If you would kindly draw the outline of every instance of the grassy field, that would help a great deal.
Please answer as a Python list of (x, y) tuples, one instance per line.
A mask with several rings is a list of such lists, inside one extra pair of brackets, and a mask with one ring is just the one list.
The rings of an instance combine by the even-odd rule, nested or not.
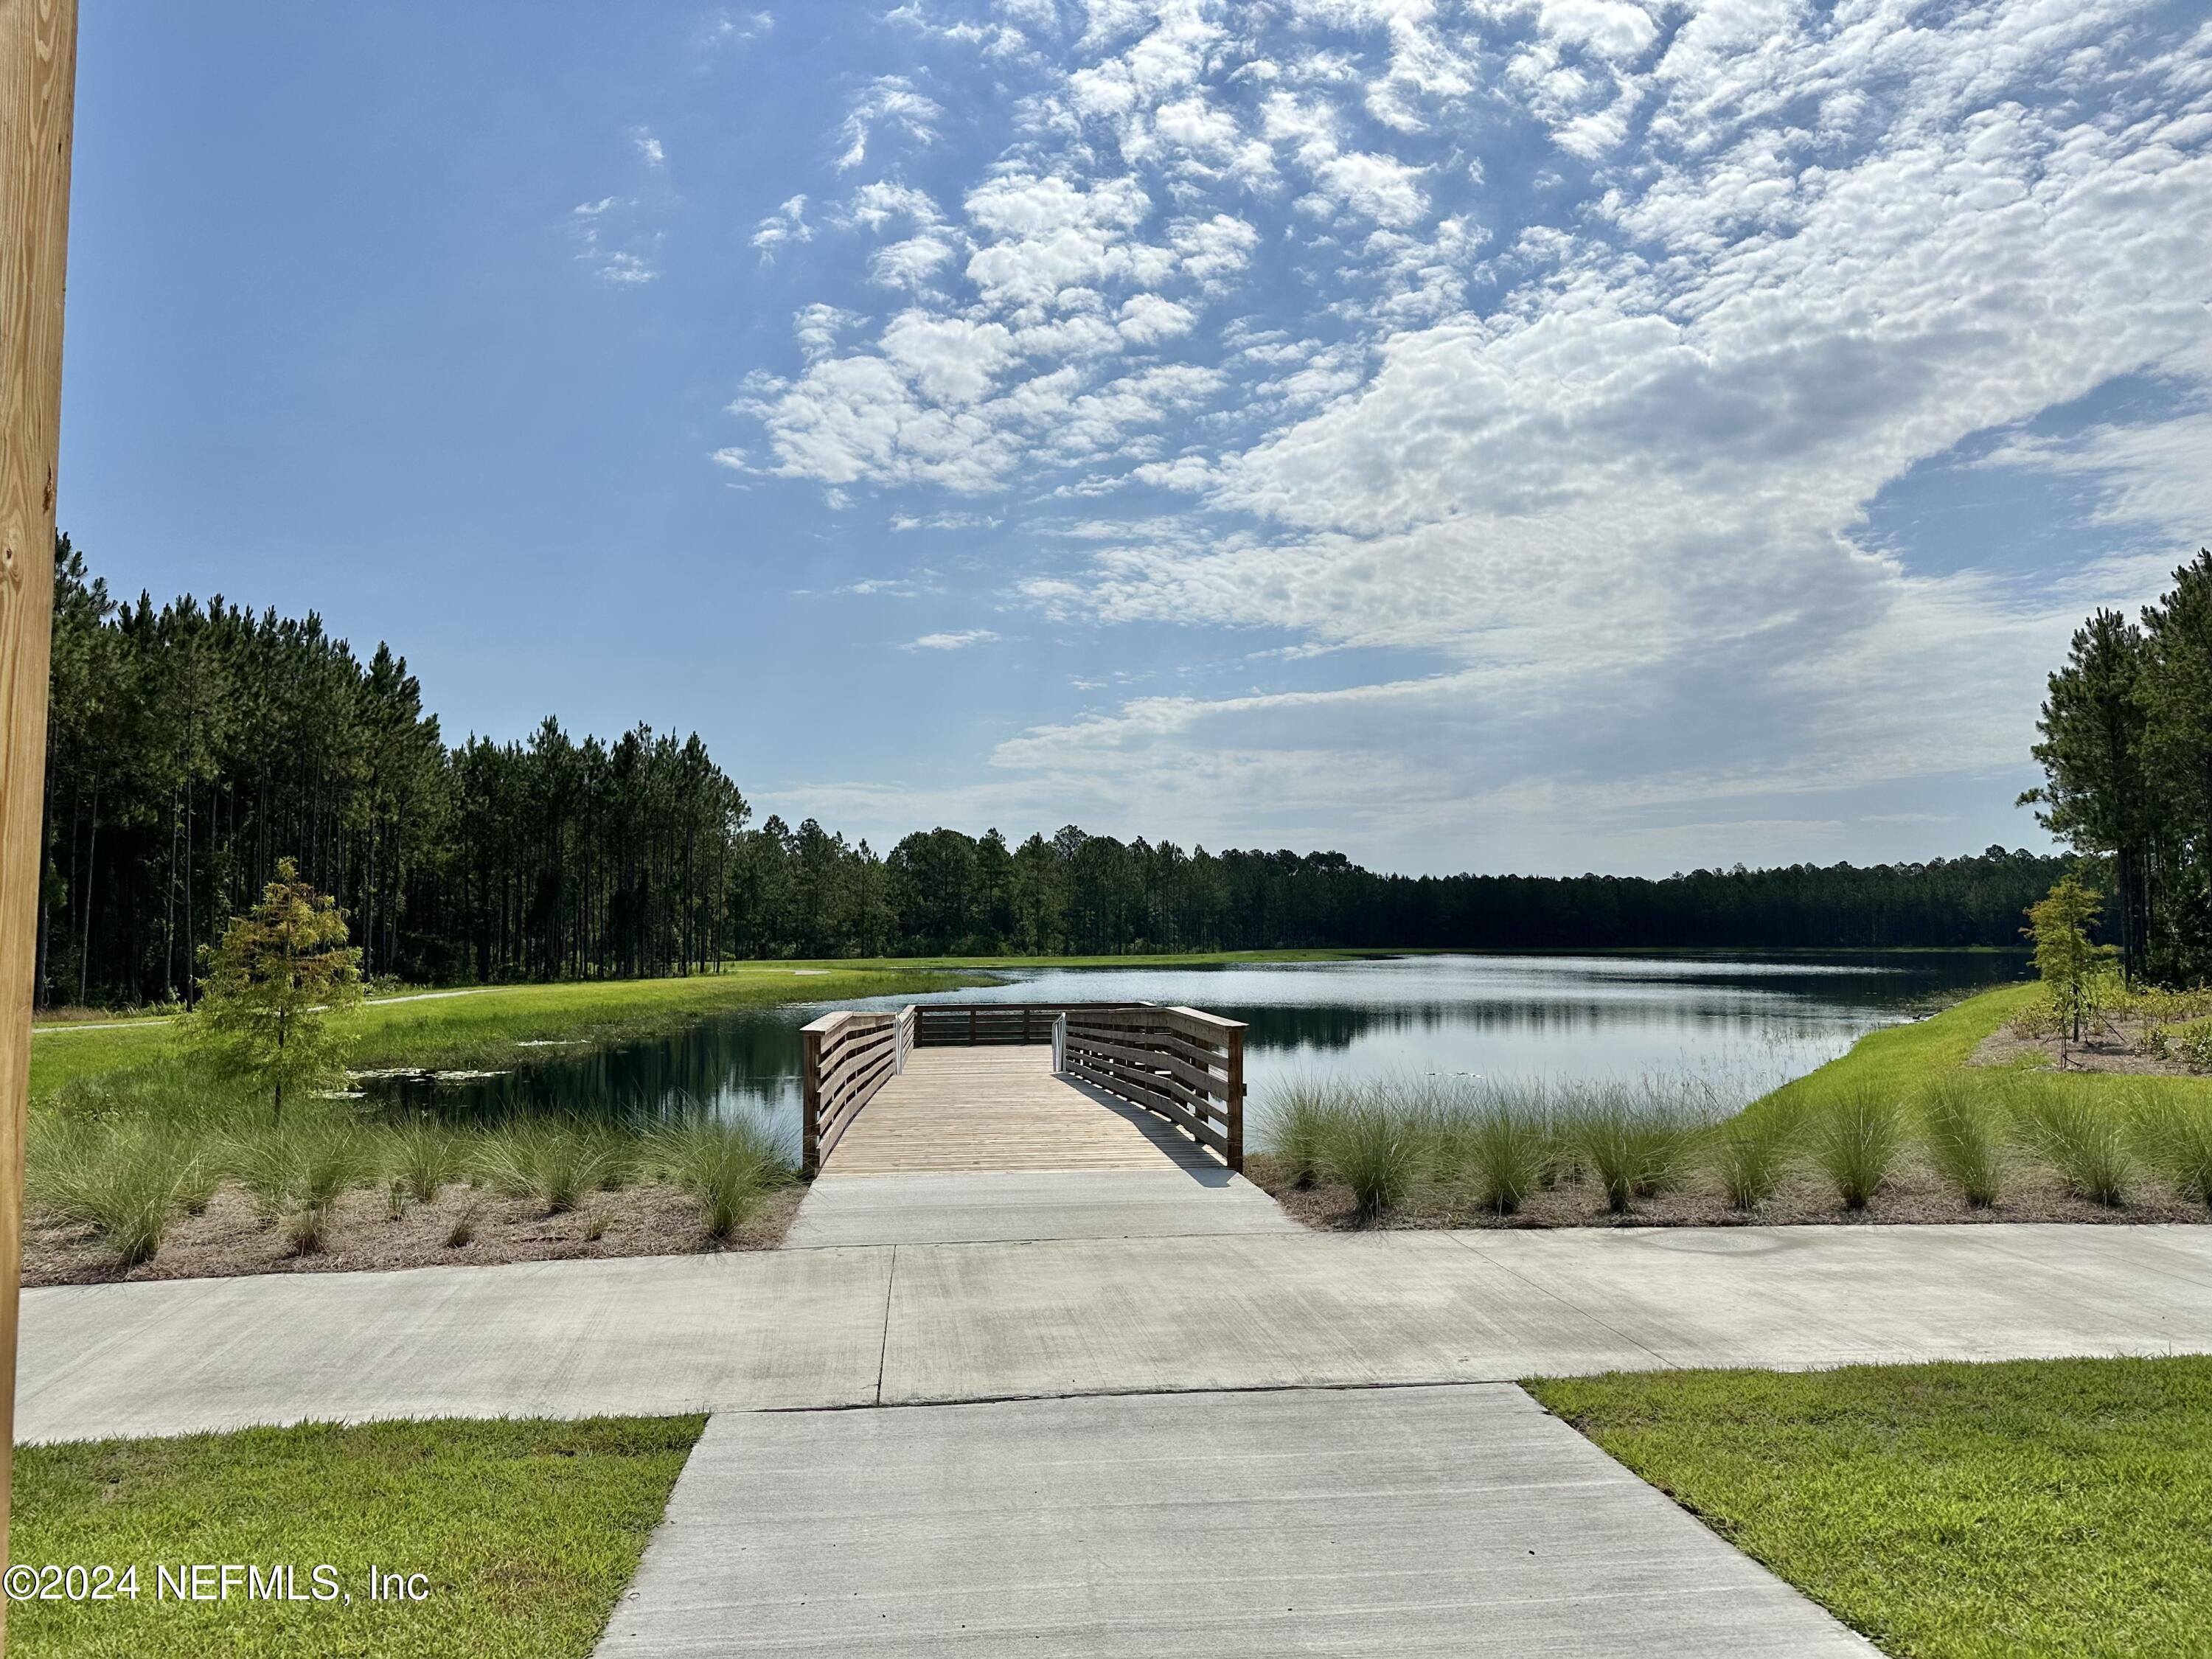
[(1892, 1654), (1917, 1659), (2008, 1659), (2012, 1656), (2180, 1656), (2212, 1654), (2212, 1358), (2183, 1358), (1854, 1368), (1801, 1376), (1744, 1371), (1679, 1372), (1528, 1383), (1548, 1408)]
[[(938, 990), (981, 981), (981, 975), (900, 963), (743, 963), (720, 974), (675, 978), (503, 987), (376, 1000), (363, 1005), (353, 1064), (361, 1068), (406, 1065), (433, 1068), (515, 1064), (517, 1043), (550, 1040), (587, 1044), (648, 1039), (717, 1012), (801, 1001), (836, 1001)], [(65, 1023), (36, 1029), (32, 1046), (31, 1095), (35, 1103), (72, 1079), (156, 1061), (174, 1050), (173, 1022), (141, 1020), (106, 1027)]]
[[(1964, 1066), (1977, 1046), (2037, 1001), (2043, 994), (2040, 985), (2028, 981), (1977, 994), (1923, 1020), (1877, 1030), (1859, 1040), (1846, 1054), (1774, 1091), (1748, 1109), (1750, 1112), (1808, 1113), (1869, 1088), (1905, 1097)], [(2181, 1102), (2212, 1100), (2212, 1079), (2136, 1076), (2097, 1073), (2044, 1073), (2054, 1086), (2086, 1099), (2147, 1098)]]
[[(235, 1434), (17, 1449), (12, 1561), (137, 1566), (137, 1599), (18, 1601), (8, 1613), (9, 1651), (33, 1659), (209, 1659), (209, 1656), (377, 1656), (380, 1659), (580, 1659), (590, 1652), (635, 1566), (704, 1419), (693, 1418), (568, 1422), (427, 1422), (252, 1430)], [(315, 1566), (327, 1565), (349, 1600), (252, 1600), (240, 1573), (225, 1600), (159, 1599), (156, 1567), (191, 1563), (294, 1566), (296, 1593), (312, 1596)], [(369, 1600), (370, 1567), (425, 1578), (422, 1600)]]

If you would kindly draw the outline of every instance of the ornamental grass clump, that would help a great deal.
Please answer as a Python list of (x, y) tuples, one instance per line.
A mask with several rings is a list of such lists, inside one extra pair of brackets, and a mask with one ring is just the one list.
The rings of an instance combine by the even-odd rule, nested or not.
[(1675, 1183), (1680, 1177), (1692, 1127), (1682, 1103), (1648, 1087), (1640, 1093), (1616, 1086), (1600, 1085), (1592, 1089), (1572, 1111), (1563, 1139), (1597, 1182), (1611, 1213), (1626, 1214), (1635, 1199), (1651, 1196)]
[(1809, 1148), (1814, 1160), (1828, 1178), (1845, 1210), (1862, 1211), (1884, 1184), (1905, 1140), (1905, 1114), (1895, 1098), (1883, 1089), (1862, 1086), (1840, 1096), (1818, 1110), (1810, 1127)]
[(2083, 1093), (2036, 1079), (2021, 1079), (2012, 1085), (2012, 1115), (2015, 1136), (2038, 1157), (2053, 1167), (2078, 1196), (2107, 1208), (2123, 1206), (2136, 1172), (2128, 1114)]
[(782, 1139), (760, 1118), (749, 1115), (726, 1120), (697, 1119), (660, 1130), (653, 1137), (647, 1156), (647, 1167), (697, 1199), (709, 1237), (727, 1239), (746, 1219), (765, 1192), (791, 1177), (791, 1160)]
[(92, 1226), (119, 1266), (129, 1268), (155, 1257), (175, 1215), (197, 1205), (204, 1209), (211, 1183), (208, 1161), (198, 1143), (161, 1125), (118, 1125), (64, 1120), (37, 1133), (29, 1164), (29, 1196), (37, 1208), (59, 1221)]
[(1362, 1224), (1373, 1225), (1384, 1213), (1403, 1204), (1421, 1163), (1421, 1138), (1412, 1114), (1382, 1090), (1371, 1090), (1338, 1114), (1328, 1136), (1322, 1159), (1322, 1173), (1352, 1188), (1358, 1218)]
[(432, 1201), (443, 1186), (464, 1178), (467, 1170), (466, 1147), (461, 1136), (448, 1126), (424, 1117), (394, 1127), (386, 1136), (386, 1167), (398, 1188), (416, 1202)]
[(1705, 1161), (1730, 1208), (1748, 1212), (1769, 1200), (1778, 1188), (1796, 1154), (1794, 1124), (1784, 1112), (1770, 1111), (1761, 1113), (1742, 1112), (1712, 1128), (1704, 1147)]
[(2153, 1095), (2138, 1093), (2130, 1113), (2133, 1138), (2142, 1161), (2162, 1174), (2184, 1195), (2212, 1207), (2212, 1102)]
[(323, 1249), (337, 1204), (349, 1190), (380, 1182), (385, 1174), (378, 1145), (359, 1125), (345, 1120), (297, 1119), (234, 1140), (224, 1159), (229, 1172), (251, 1194), (265, 1221), (281, 1224), (286, 1241), (296, 1255), (313, 1254)]
[(1954, 1074), (1940, 1077), (1919, 1096), (1917, 1114), (1921, 1136), (1929, 1163), (1945, 1184), (1972, 1208), (1990, 1208), (1998, 1201), (2004, 1175), (2004, 1124), (2002, 1112), (1989, 1090), (1973, 1080)]
[(1328, 1137), (1341, 1103), (1341, 1091), (1310, 1078), (1294, 1078), (1271, 1091), (1264, 1149), (1284, 1166), (1293, 1188), (1310, 1189), (1322, 1170)]
[(488, 1135), (479, 1151), (475, 1167), (492, 1186), (511, 1195), (531, 1199), (548, 1215), (568, 1212), (591, 1191), (617, 1188), (635, 1170), (635, 1150), (625, 1139), (602, 1126), (575, 1121), (521, 1120), (505, 1124)]
[(1479, 1204), (1500, 1216), (1512, 1215), (1545, 1180), (1554, 1158), (1554, 1127), (1540, 1099), (1518, 1100), (1498, 1095), (1480, 1103), (1452, 1126), (1451, 1134), (1463, 1152), (1464, 1169), (1472, 1178)]

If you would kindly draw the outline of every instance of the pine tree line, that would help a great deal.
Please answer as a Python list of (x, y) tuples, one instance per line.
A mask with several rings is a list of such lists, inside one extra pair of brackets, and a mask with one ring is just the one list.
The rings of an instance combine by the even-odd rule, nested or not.
[(1774, 947), (2015, 945), (2021, 909), (2049, 887), (2063, 861), (2003, 850), (1921, 865), (1699, 872), (1668, 878), (1412, 878), (1370, 872), (1335, 852), (1209, 851), (1063, 830), (1019, 842), (940, 829), (908, 835), (883, 856), (810, 820), (751, 824), (749, 804), (699, 741), (638, 727), (613, 740), (573, 737), (550, 718), (526, 742), (445, 741), (404, 660), (382, 644), (364, 664), (313, 615), (294, 620), (214, 601), (118, 604), (64, 538), (59, 548), (39, 951), (41, 1000), (131, 1003), (189, 997), (199, 956), (288, 858), (345, 908), (367, 975), (434, 982), (484, 982), (711, 971), (731, 958), (956, 953), (1086, 953), (1343, 946), (1502, 948)]
[(2212, 551), (2203, 551), (2174, 572), (2172, 588), (2132, 622), (2115, 610), (2100, 610), (2074, 635), (2068, 662), (2051, 675), (2034, 752), (2049, 781), (2021, 799), (2037, 805), (2045, 826), (2082, 853), (2109, 860), (2112, 886), (2104, 930), (2120, 948), (2129, 977), (2194, 985), (2212, 979)]

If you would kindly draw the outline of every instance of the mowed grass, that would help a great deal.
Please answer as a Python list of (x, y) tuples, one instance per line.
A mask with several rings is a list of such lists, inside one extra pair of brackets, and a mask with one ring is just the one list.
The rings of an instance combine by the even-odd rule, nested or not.
[[(1826, 1107), (1869, 1088), (1902, 1098), (1966, 1065), (1978, 1045), (2039, 1001), (2044, 994), (2039, 983), (2024, 982), (1974, 994), (1925, 1019), (1877, 1030), (1860, 1039), (1846, 1054), (1773, 1091), (1747, 1109), (1803, 1113)], [(2092, 1097), (2203, 1102), (2212, 1097), (2212, 1079), (2045, 1070), (2038, 1073), (2060, 1087)]]
[[(311, 1425), (222, 1435), (18, 1448), (15, 1465), (14, 1564), (136, 1564), (139, 1595), (101, 1602), (17, 1601), (7, 1613), (10, 1654), (85, 1659), (206, 1659), (210, 1656), (374, 1656), (393, 1659), (580, 1659), (590, 1652), (638, 1562), (704, 1419), (669, 1419)], [(309, 1595), (313, 1566), (329, 1564), (351, 1601), (249, 1601), (235, 1583), (228, 1601), (157, 1601), (155, 1565), (294, 1565), (299, 1594)], [(370, 1601), (367, 1590), (369, 1568), (428, 1577), (426, 1600)]]
[[(872, 996), (916, 994), (979, 982), (976, 976), (889, 963), (814, 965), (778, 963), (738, 964), (720, 974), (647, 980), (569, 982), (482, 988), (371, 1000), (363, 1006), (350, 1062), (358, 1069), (400, 1065), (434, 1068), (514, 1065), (518, 1044), (537, 1042), (588, 1046), (653, 1038), (717, 1013), (800, 1001), (842, 1002)], [(30, 1092), (34, 1100), (49, 1096), (74, 1079), (157, 1061), (177, 1048), (173, 1021), (142, 1021), (109, 1029), (54, 1025), (33, 1030)]]
[(2212, 1358), (2191, 1357), (1852, 1368), (1811, 1374), (1702, 1370), (1533, 1382), (1525, 1385), (1548, 1408), (1892, 1654), (1918, 1659), (1997, 1659), (2001, 1656), (2212, 1655)]
[[(841, 1003), (867, 997), (948, 990), (990, 982), (995, 969), (1190, 967), (1376, 958), (1416, 953), (1361, 950), (1310, 950), (1088, 957), (956, 957), (734, 963), (719, 973), (656, 979), (503, 986), (373, 1000), (364, 1006), (355, 1066), (410, 1066), (435, 1069), (512, 1065), (517, 1043), (555, 1042), (589, 1046), (651, 1039), (717, 1012), (798, 1001)], [(156, 1060), (174, 1049), (172, 1020), (141, 1011), (112, 1016), (75, 1009), (34, 1028), (31, 1066), (32, 1098), (50, 1095), (73, 1079)]]

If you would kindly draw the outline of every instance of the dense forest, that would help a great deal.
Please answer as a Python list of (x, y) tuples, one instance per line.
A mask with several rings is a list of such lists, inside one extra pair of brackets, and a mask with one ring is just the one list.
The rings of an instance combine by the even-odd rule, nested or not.
[(2022, 908), (2046, 890), (2065, 861), (2002, 849), (1922, 865), (1700, 872), (1668, 878), (1407, 877), (1369, 872), (1337, 853), (1221, 851), (1061, 830), (1019, 842), (940, 829), (909, 835), (883, 855), (814, 823), (760, 822), (701, 742), (638, 727), (611, 740), (573, 737), (550, 718), (524, 742), (446, 741), (404, 660), (380, 644), (365, 664), (314, 615), (295, 620), (215, 601), (117, 603), (64, 537), (59, 549), (38, 963), (42, 1002), (135, 1003), (190, 997), (198, 957), (288, 855), (346, 908), (371, 975), (461, 982), (708, 971), (732, 957), (933, 953), (1096, 953), (1286, 947), (1846, 947), (2016, 944)]
[(2132, 622), (2118, 611), (2100, 609), (2075, 634), (2067, 663), (2051, 675), (2035, 752), (2049, 781), (2027, 796), (2047, 829), (2081, 853), (2099, 857), (2111, 871), (2106, 932), (2121, 949), (2130, 977), (2193, 985), (2212, 980), (2212, 551), (2175, 570), (2172, 588)]

